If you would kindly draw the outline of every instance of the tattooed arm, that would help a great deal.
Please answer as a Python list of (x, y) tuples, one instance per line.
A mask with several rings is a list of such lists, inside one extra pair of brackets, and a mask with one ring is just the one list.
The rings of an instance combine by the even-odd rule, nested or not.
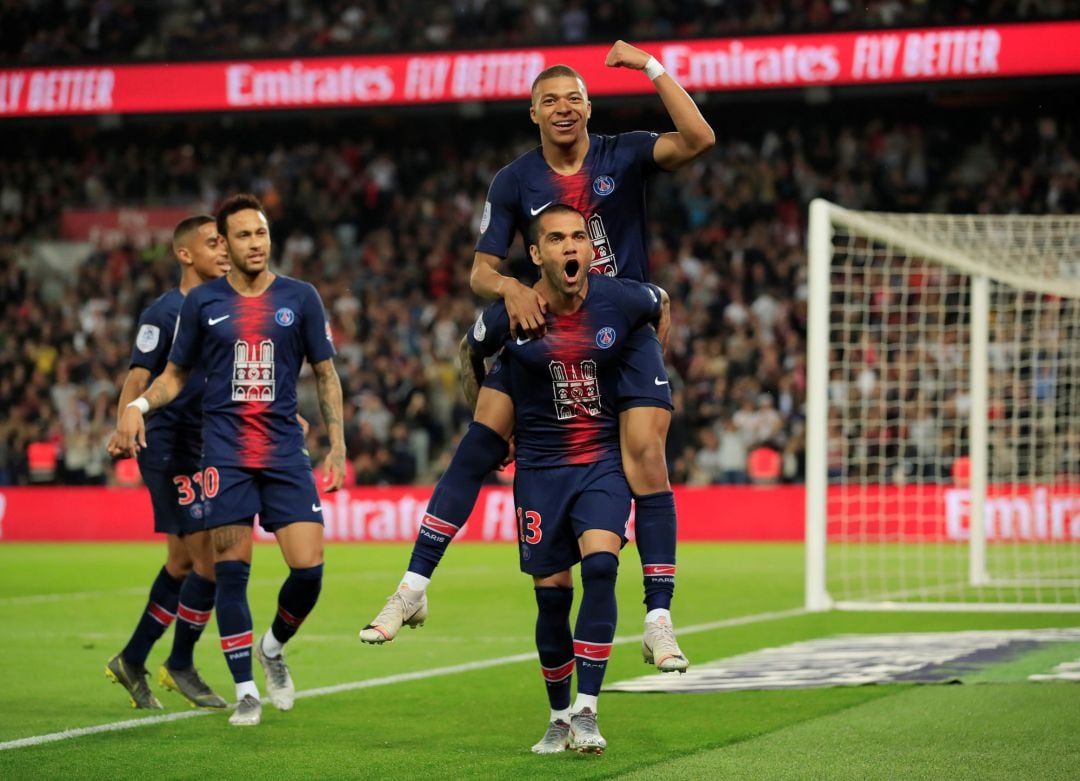
[(473, 350), (466, 336), (461, 340), (458, 357), (458, 369), (462, 389), (469, 409), (475, 410), (481, 384), (486, 373), (483, 357)]
[(330, 450), (326, 459), (327, 483), (324, 487), (327, 492), (337, 491), (344, 483), (346, 450), (344, 438), (342, 390), (339, 377), (330, 358), (313, 364), (313, 369), (315, 373), (320, 410), (330, 438)]
[[(146, 446), (144, 412), (137, 406), (129, 406), (125, 405), (117, 424), (116, 431), (110, 442), (110, 453), (117, 457), (128, 457), (136, 455), (140, 449)], [(147, 412), (166, 406), (180, 393), (188, 378), (190, 371), (170, 361), (164, 370), (143, 394), (134, 399), (132, 403), (145, 402)]]

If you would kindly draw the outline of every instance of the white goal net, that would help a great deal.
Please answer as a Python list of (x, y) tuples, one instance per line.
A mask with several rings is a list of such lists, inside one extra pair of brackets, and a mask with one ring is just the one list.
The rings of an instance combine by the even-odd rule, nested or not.
[(1007, 610), (1080, 610), (1080, 217), (890, 214), (850, 211), (820, 200), (811, 204), (809, 242), (806, 599), (809, 609)]

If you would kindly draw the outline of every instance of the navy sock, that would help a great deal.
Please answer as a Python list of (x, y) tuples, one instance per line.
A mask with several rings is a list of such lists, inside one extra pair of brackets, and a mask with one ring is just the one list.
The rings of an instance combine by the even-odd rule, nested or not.
[(617, 618), (617, 607), (615, 589), (619, 562), (617, 556), (608, 552), (599, 552), (585, 557), (581, 563), (581, 573), (583, 592), (574, 633), (574, 651), (578, 673), (578, 694), (599, 695), (614, 637)]
[(131, 637), (121, 653), (127, 663), (136, 667), (144, 667), (151, 648), (162, 635), (175, 618), (181, 586), (184, 579), (174, 579), (163, 566), (151, 586), (148, 603)]
[(636, 543), (642, 563), (645, 599), (647, 610), (660, 609), (670, 609), (675, 586), (676, 538), (676, 513), (672, 491), (664, 491), (635, 498), (635, 525)]
[(215, 563), (215, 569), (217, 584), (216, 609), (221, 645), (228, 666), (235, 682), (240, 683), (253, 680), (251, 651), (253, 639), (251, 615), (246, 593), (251, 564), (242, 561), (230, 560)]
[(573, 600), (573, 590), (554, 587), (535, 587), (535, 594), (538, 610), (535, 633), (535, 639), (542, 673), (546, 683), (548, 698), (552, 710), (564, 710), (570, 707), (572, 677), (575, 665), (573, 636), (570, 629), (569, 616)]
[(409, 571), (430, 578), (456, 533), (468, 518), (475, 504), (482, 484), (487, 475), (498, 467), (508, 451), (508, 443), (489, 427), (474, 421), (470, 425), (454, 454), (447, 470), (438, 482), (422, 520), (408, 567)]
[(167, 662), (170, 669), (177, 670), (193, 667), (193, 650), (211, 616), (215, 599), (216, 583), (203, 577), (192, 570), (184, 580), (179, 593), (179, 602), (172, 650)]
[(303, 622), (313, 609), (318, 599), (321, 589), (324, 565), (320, 564), (309, 568), (290, 568), (290, 573), (279, 591), (277, 614), (273, 621), (271, 630), (275, 638), (283, 644), (294, 636)]

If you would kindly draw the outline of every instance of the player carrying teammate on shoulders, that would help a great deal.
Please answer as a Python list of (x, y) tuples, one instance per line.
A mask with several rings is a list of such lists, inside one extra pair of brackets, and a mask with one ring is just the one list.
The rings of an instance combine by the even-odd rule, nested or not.
[[(532, 86), (530, 115), (540, 132), (541, 145), (501, 169), (491, 181), (472, 270), (472, 290), (487, 298), (503, 298), (512, 327), (533, 338), (545, 331), (544, 313), (548, 305), (541, 292), (497, 271), (517, 232), (524, 234), (533, 217), (551, 203), (568, 203), (584, 214), (594, 252), (591, 271), (638, 281), (649, 280), (644, 192), (647, 179), (657, 171), (681, 168), (714, 146), (715, 135), (691, 98), (649, 53), (619, 40), (606, 55), (606, 65), (642, 71), (651, 79), (675, 126), (675, 131), (661, 134), (638, 131), (605, 136), (588, 133), (591, 105), (583, 78), (567, 65), (555, 65), (539, 73)], [(643, 567), (646, 613), (642, 651), (645, 659), (663, 672), (684, 671), (689, 663), (675, 639), (670, 612), (675, 577), (676, 513), (665, 458), (665, 445), (673, 405), (660, 343), (650, 329), (639, 329), (623, 354), (617, 400), (622, 463), (635, 500), (636, 540)], [(406, 575), (384, 609), (360, 634), (363, 641), (377, 643), (392, 639), (403, 625), (421, 625), (427, 616), (426, 587), (449, 543), (470, 514), (483, 480), (506, 456), (505, 439), (514, 424), (510, 398), (480, 394), (474, 420), (435, 491), (421, 525)]]
[[(159, 681), (164, 687), (177, 691), (196, 707), (225, 708), (228, 704), (207, 685), (193, 665), (193, 650), (213, 610), (215, 594), (214, 557), (204, 524), (200, 480), (203, 373), (198, 367), (183, 393), (147, 423), (148, 445), (138, 453), (139, 470), (151, 496), (155, 532), (166, 534), (167, 559), (151, 587), (148, 604), (125, 648), (107, 662), (106, 675), (128, 691), (133, 708), (159, 709), (163, 708), (148, 686), (145, 663), (153, 645), (177, 618), (172, 652), (159, 671)], [(139, 317), (138, 330), (128, 372), (118, 402), (117, 421), (128, 404), (145, 391), (165, 367), (173, 339), (176, 318), (186, 295), (200, 284), (224, 276), (229, 270), (228, 255), (212, 216), (199, 214), (180, 221), (173, 233), (173, 251), (182, 269), (179, 286), (156, 299)], [(106, 446), (111, 456), (121, 456), (116, 431)]]
[[(624, 543), (631, 497), (621, 464), (616, 400), (623, 351), (634, 342), (634, 331), (653, 321), (665, 335), (670, 319), (668, 294), (653, 285), (587, 273), (593, 250), (583, 215), (570, 205), (554, 204), (543, 208), (526, 235), (530, 257), (542, 274), (535, 286), (547, 304), (544, 336), (534, 339), (517, 337), (504, 302), (493, 303), (482, 314), (463, 342), (463, 382), (467, 399), (475, 402), (481, 379), (487, 392), (510, 396), (514, 405), (517, 468), (514, 483), (521, 570), (533, 576), (538, 611), (535, 638), (551, 710), (548, 731), (532, 750), (537, 753), (553, 753), (569, 749), (601, 754), (607, 745), (597, 726), (597, 702), (615, 634), (617, 611), (615, 592), (619, 553)], [(568, 618), (573, 600), (572, 566), (580, 562), (583, 595), (573, 633)], [(578, 672), (577, 700), (570, 711), (570, 689), (574, 669)], [(484, 358), (502, 352), (485, 377)]]
[[(264, 668), (269, 698), (280, 711), (292, 709), (296, 692), (282, 649), (317, 603), (323, 576), (323, 523), (321, 502), (297, 414), (297, 379), (305, 357), (315, 372), (320, 409), (331, 440), (325, 489), (333, 492), (343, 484), (345, 455), (341, 385), (333, 364), (334, 349), (322, 302), (312, 285), (270, 271), (271, 239), (265, 211), (254, 195), (235, 195), (220, 205), (216, 223), (229, 251), (231, 269), (227, 277), (196, 289), (183, 303), (168, 366), (147, 392), (128, 405), (118, 428), (121, 448), (146, 447), (143, 415), (168, 403), (183, 387), (195, 365), (205, 367), (203, 477), (204, 515), (213, 540), (217, 581), (217, 618), (222, 647), (236, 685), (237, 707), (229, 722), (235, 725), (258, 725), (261, 720), (261, 698), (252, 674), (252, 652)], [(262, 527), (274, 533), (290, 573), (279, 591), (276, 615), (269, 630), (253, 643), (252, 620), (246, 592), (253, 546), (253, 518), (258, 513)]]

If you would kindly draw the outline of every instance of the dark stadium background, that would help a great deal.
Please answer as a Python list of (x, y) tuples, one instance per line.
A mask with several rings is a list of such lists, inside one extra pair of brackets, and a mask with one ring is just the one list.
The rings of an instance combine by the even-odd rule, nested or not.
[[(356, 485), (430, 484), (438, 477), (469, 415), (456, 389), (451, 358), (479, 303), (467, 284), (485, 187), (496, 169), (538, 142), (523, 101), (417, 107), (0, 120), (0, 485), (125, 483), (135, 476), (116, 472), (104, 452), (139, 310), (176, 280), (168, 245), (136, 237), (82, 249), (78, 257), (56, 247), (65, 210), (174, 207), (207, 212), (232, 191), (256, 191), (271, 210), (276, 269), (315, 282), (332, 317), (346, 402), (348, 449)], [(650, 193), (653, 279), (673, 294), (675, 329), (668, 360), (677, 404), (668, 450), (673, 483), (699, 485), (745, 480), (747, 454), (761, 446), (781, 454), (780, 482), (799, 483), (803, 477), (806, 209), (818, 195), (852, 208), (903, 211), (1070, 213), (1080, 206), (1077, 75), (1042, 78), (697, 94), (719, 140), (714, 150), (685, 171), (656, 177)], [(438, 6), (421, 2), (287, 2), (199, 3), (57, 2), (0, 3), (0, 68), (415, 51), (611, 42), (619, 36), (649, 49), (649, 40), (1067, 19), (1069, 4), (1062, 2), (918, 3), (775, 0), (771, 2), (477, 2)], [(594, 99), (593, 132), (671, 128), (655, 95)], [(308, 445), (316, 462), (327, 447), (310, 384), (300, 406), (313, 423)], [(43, 443), (56, 465), (31, 469), (32, 446)], [(947, 479), (953, 454), (944, 454), (930, 479)], [(72, 265), (62, 274), (43, 259), (58, 252)], [(519, 274), (529, 274), (518, 247), (510, 263)], [(904, 433), (891, 444), (903, 458)]]

